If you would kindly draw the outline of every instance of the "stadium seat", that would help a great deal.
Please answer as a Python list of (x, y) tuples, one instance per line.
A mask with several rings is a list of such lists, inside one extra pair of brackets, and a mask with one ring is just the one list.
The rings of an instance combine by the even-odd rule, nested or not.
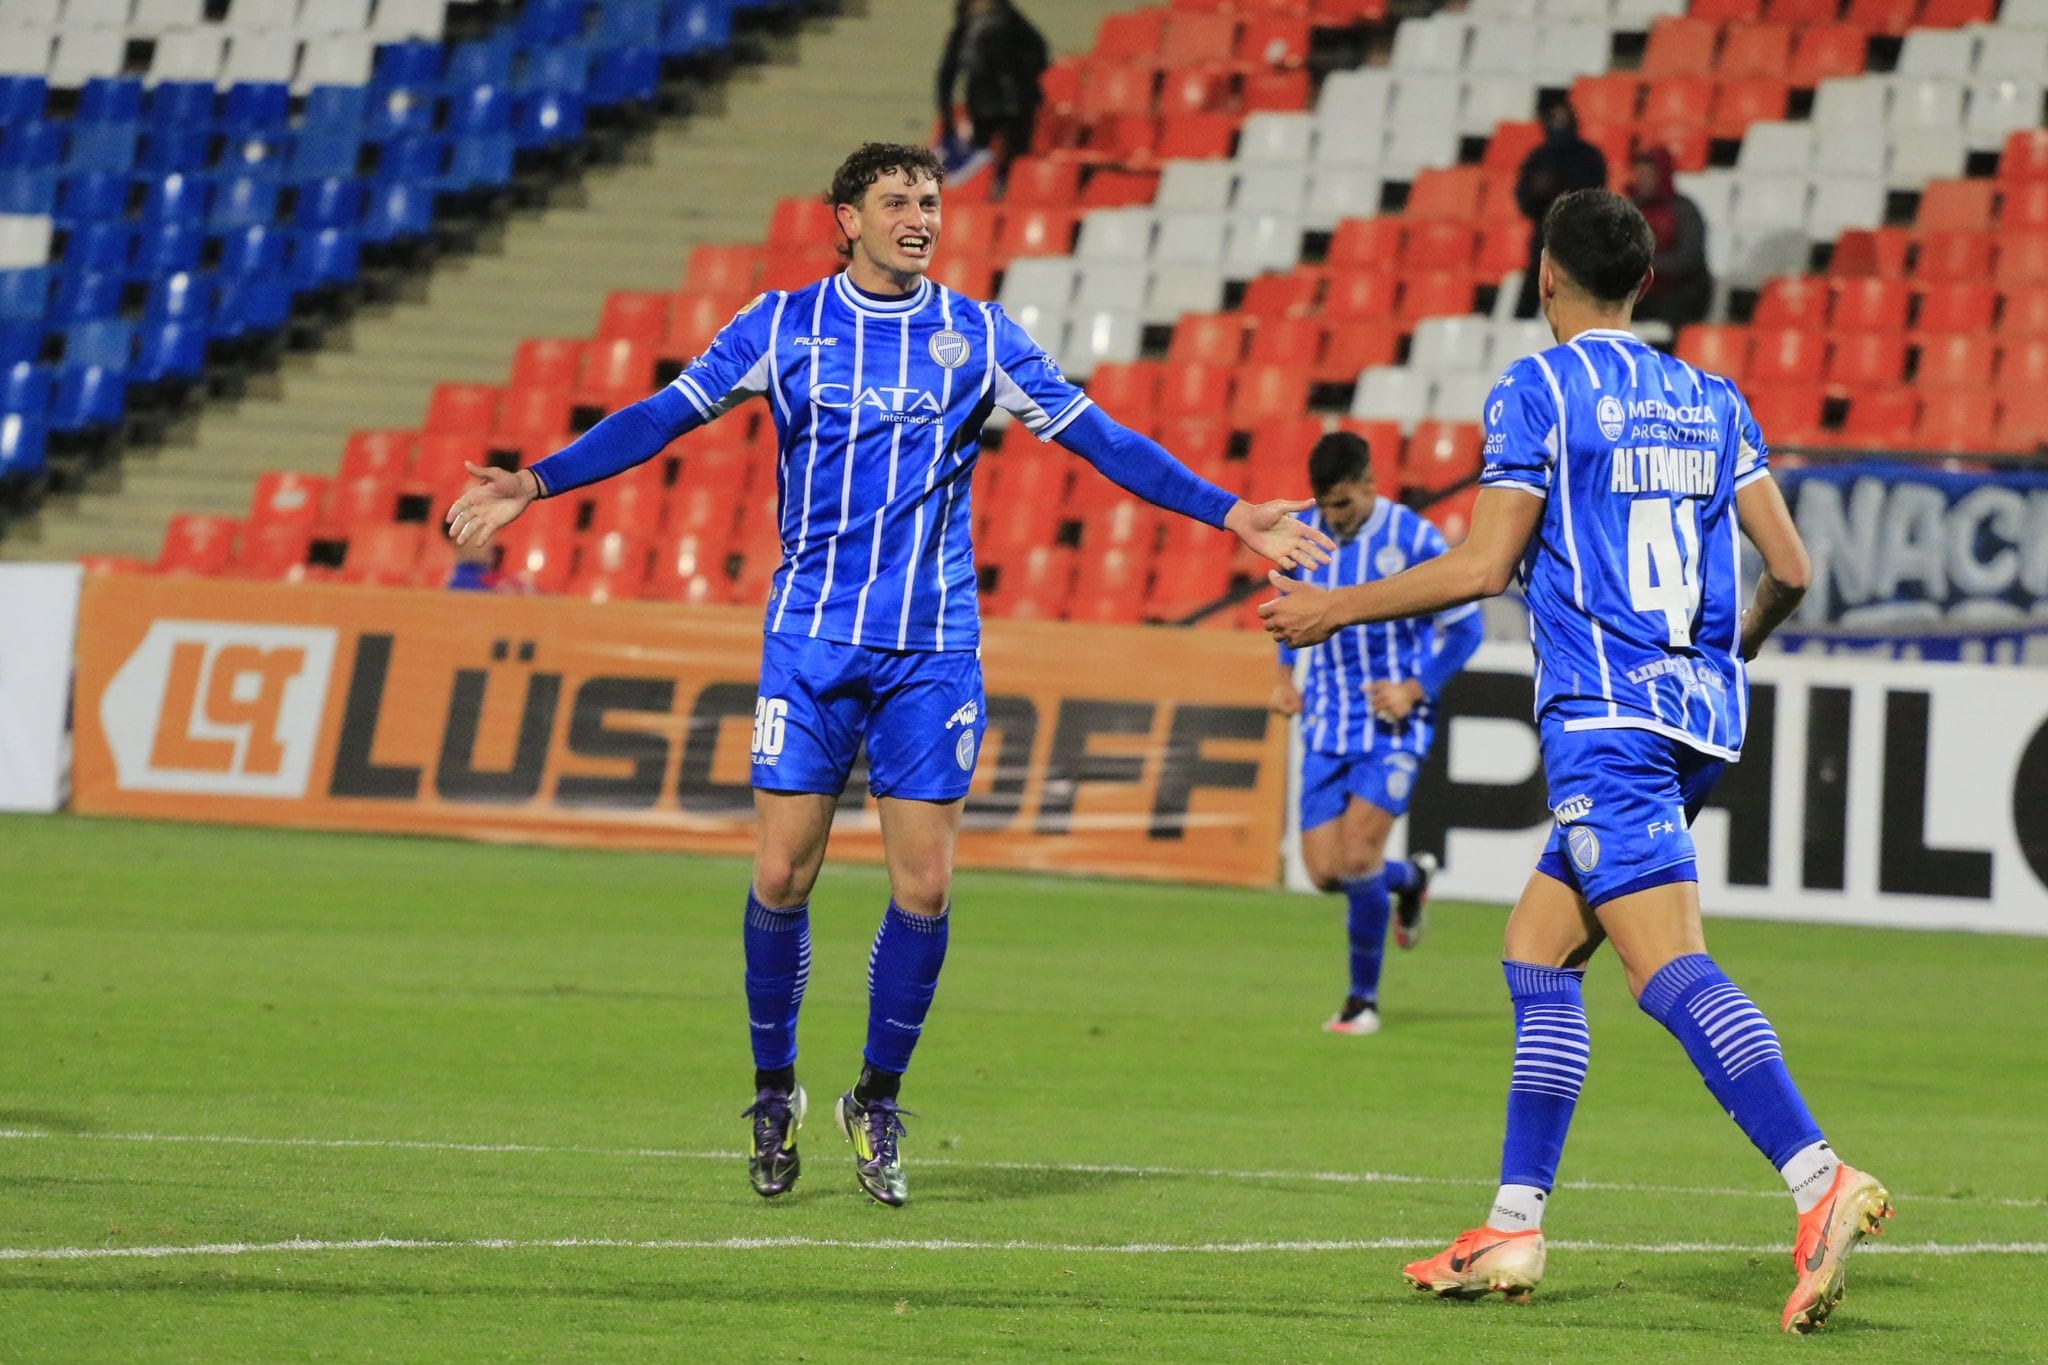
[(1924, 388), (1973, 388), (1992, 384), (1998, 357), (1996, 341), (1988, 334), (1948, 333), (1918, 337), (1915, 382)]
[(1233, 423), (1241, 429), (1251, 428), (1271, 419), (1295, 417), (1304, 413), (1308, 405), (1309, 375), (1297, 363), (1248, 364), (1237, 372), (1230, 412)]
[(1829, 79), (1859, 75), (1865, 70), (1867, 38), (1866, 31), (1857, 25), (1832, 22), (1835, 0), (1817, 0), (1825, 8), (1830, 18), (1804, 24), (1797, 29), (1791, 60), (1786, 75), (1795, 87), (1814, 88)]
[(1481, 438), (1478, 425), (1467, 422), (1426, 421), (1417, 425), (1406, 444), (1400, 466), (1401, 480), (1404, 486), (1438, 494), (1478, 477), (1480, 467)]
[(1768, 281), (1762, 290), (1752, 321), (1757, 327), (1768, 328), (1788, 327), (1815, 329), (1826, 327), (1833, 294), (1828, 282), (1822, 278), (1806, 276), (1789, 276)]
[(1975, 283), (1952, 283), (1931, 285), (1921, 290), (1913, 324), (1922, 332), (1965, 332), (1988, 331), (1992, 326), (1998, 303), (1998, 296), (1993, 285), (1987, 281)]
[(172, 518), (166, 527), (163, 544), (155, 566), (158, 572), (214, 575), (224, 572), (233, 558), (240, 529), (240, 524), (231, 518), (195, 515), (181, 515)]
[(1823, 393), (1818, 387), (1803, 381), (1786, 384), (1760, 385), (1753, 378), (1745, 389), (1752, 413), (1766, 441), (1773, 446), (1792, 448), (1821, 444), (1823, 440), (1822, 425)]
[(1914, 272), (1916, 279), (1932, 282), (1960, 282), (1981, 281), (1991, 277), (1997, 239), (1990, 229), (1943, 229), (1918, 233)]
[(1963, 453), (1997, 450), (1998, 394), (1990, 387), (1926, 391), (1922, 393), (1922, 407), (1911, 438), (1912, 445), (1924, 450)]
[(1832, 317), (1834, 327), (1843, 330), (1905, 330), (1912, 299), (1904, 281), (1877, 277), (1852, 277), (1838, 281)]
[(1185, 315), (1176, 323), (1167, 354), (1169, 363), (1201, 362), (1234, 365), (1243, 358), (1249, 334), (1247, 317), (1238, 313)]
[(1903, 334), (1895, 332), (1843, 332), (1836, 335), (1830, 348), (1825, 376), (1830, 385), (1844, 389), (1865, 389), (1903, 382), (1906, 362), (1906, 342)]
[(1842, 444), (1866, 448), (1898, 448), (1909, 443), (1919, 419), (1919, 396), (1911, 390), (1892, 387), (1883, 387), (1859, 392), (1850, 397), (1846, 416), (1840, 434)]

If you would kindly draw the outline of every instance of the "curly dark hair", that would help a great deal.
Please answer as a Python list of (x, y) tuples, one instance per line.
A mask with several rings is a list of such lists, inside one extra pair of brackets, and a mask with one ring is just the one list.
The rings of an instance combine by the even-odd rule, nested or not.
[[(937, 155), (928, 148), (906, 144), (870, 142), (862, 145), (849, 155), (837, 169), (825, 197), (825, 203), (836, 210), (839, 205), (859, 206), (867, 190), (880, 178), (893, 172), (901, 172), (909, 179), (929, 178), (943, 186), (945, 170)], [(851, 245), (841, 232), (836, 243), (840, 255), (847, 258), (851, 253)]]

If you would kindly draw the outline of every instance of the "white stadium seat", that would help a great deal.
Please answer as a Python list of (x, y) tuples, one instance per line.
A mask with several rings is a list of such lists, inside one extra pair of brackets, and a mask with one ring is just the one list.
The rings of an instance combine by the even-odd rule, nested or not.
[(1964, 86), (1958, 79), (1909, 77), (1893, 80), (1888, 122), (1892, 127), (1935, 128), (1956, 129), (1963, 123)]
[(244, 28), (263, 28), (290, 27), (297, 23), (299, 11), (299, 0), (231, 0), (226, 21), (231, 25)]
[(15, 29), (55, 29), (61, 21), (61, 0), (0, 0), (0, 28)]
[(1407, 365), (1425, 373), (1445, 373), (1487, 368), (1491, 362), (1492, 325), (1489, 320), (1476, 316), (1425, 318), (1418, 322), (1413, 332)]
[(356, 86), (366, 84), (371, 74), (375, 45), (366, 33), (358, 31), (350, 34), (325, 34), (307, 37), (304, 42), (299, 71), (293, 89), (301, 93), (317, 85)]
[(312, 0), (301, 6), (297, 27), (303, 36), (317, 34), (363, 34), (370, 29), (371, 0)]
[(2048, 0), (2004, 0), (1999, 11), (1998, 24), (2000, 28), (2048, 29)]
[(226, 31), (217, 25), (202, 28), (165, 31), (157, 37), (149, 71), (149, 80), (153, 83), (163, 81), (214, 82), (221, 73), (225, 59)]
[(1465, 422), (1478, 422), (1483, 414), (1489, 394), (1498, 376), (1493, 370), (1467, 370), (1437, 376), (1430, 401), (1429, 415), (1439, 420)]
[(1548, 17), (1539, 35), (1533, 72), (1545, 85), (1564, 86), (1580, 76), (1603, 73), (1612, 66), (1613, 48), (1610, 26), (1604, 21), (1597, 23), (1574, 23)]
[(48, 263), (52, 239), (52, 222), (47, 216), (38, 215), (0, 214), (0, 269), (17, 269), (37, 267)]
[(1076, 314), (1068, 319), (1063, 345), (1057, 353), (1062, 370), (1071, 378), (1084, 379), (1091, 374), (1097, 364), (1106, 361), (1124, 362), (1138, 359), (1142, 350), (1143, 324), (1137, 312), (1105, 309)]
[[(2037, 127), (2043, 123), (2043, 85), (2038, 75), (1977, 81), (1969, 90), (1965, 131), (1967, 143), (1972, 150), (1998, 150), (2010, 132)], [(2037, 72), (2048, 71), (2048, 66), (2035, 68)]]
[(126, 38), (123, 30), (108, 28), (67, 28), (59, 31), (48, 73), (49, 84), (56, 87), (77, 86), (92, 78), (117, 76), (122, 70), (126, 51)]
[(1811, 252), (1811, 241), (1803, 225), (1785, 229), (1766, 229), (1738, 232), (1734, 238), (1730, 264), (1725, 273), (1724, 283), (1738, 287), (1757, 287), (1773, 276), (1803, 273), (1808, 269)]
[(1540, 7), (1542, 16), (1551, 23), (1567, 23), (1596, 25), (1607, 31), (1630, 26), (1616, 20), (1610, 0), (1546, 0)]
[(1809, 236), (1817, 240), (1832, 241), (1841, 231), (1851, 228), (1873, 228), (1883, 224), (1886, 205), (1886, 187), (1882, 179), (1868, 178), (1823, 177), (1816, 180), (1808, 210), (1807, 229)]
[(1166, 162), (1152, 202), (1154, 208), (1161, 211), (1196, 210), (1221, 210), (1227, 208), (1232, 200), (1238, 167), (1229, 161), (1177, 159)]
[(1304, 163), (1277, 162), (1264, 164), (1245, 164), (1238, 175), (1234, 205), (1240, 218), (1247, 212), (1262, 213), (1281, 213), (1298, 218), (1306, 201), (1309, 187), (1310, 167)]
[[(1229, 232), (1230, 214), (1226, 211), (1161, 213), (1157, 233), (1151, 253), (1153, 259), (1160, 262), (1214, 265), (1223, 259)], [(1083, 251), (1085, 257), (1086, 230), (1084, 226)]]
[(1151, 209), (1142, 207), (1094, 209), (1084, 215), (1075, 254), (1084, 261), (1117, 260), (1142, 260), (1151, 254), (1156, 217)]
[(1833, 175), (1881, 179), (1886, 173), (1887, 157), (1885, 141), (1875, 128), (1830, 124), (1816, 128), (1813, 165)]
[(1904, 37), (1896, 70), (1901, 75), (1961, 80), (1971, 73), (1976, 62), (1978, 35), (1970, 29), (1923, 29), (1910, 30)]
[(1619, 29), (1626, 31), (1648, 31), (1657, 18), (1683, 15), (1687, 6), (1687, 0), (1613, 0), (1611, 22)]
[(197, 27), (204, 23), (204, 0), (136, 0), (135, 9), (130, 24), (131, 30), (139, 34), (160, 34), (173, 30)]
[(1316, 138), (1315, 157), (1319, 162), (1377, 162), (1391, 107), (1393, 84), (1390, 74), (1382, 69), (1335, 72), (1324, 82), (1315, 111)]
[(1478, 24), (1479, 30), (1483, 32), (1487, 25), (1498, 21), (1517, 20), (1533, 20), (1537, 18), (1541, 0), (1472, 0), (1466, 11)]
[(1065, 313), (1072, 301), (1077, 270), (1075, 261), (1069, 257), (1029, 257), (1013, 260), (1004, 271), (998, 300), (1005, 309), (1014, 315), (1022, 308), (1028, 306)]
[(1465, 81), (1463, 88), (1457, 129), (1463, 136), (1488, 137), (1500, 122), (1525, 120), (1535, 117), (1539, 84), (1531, 77), (1495, 76)]
[(1532, 19), (1498, 19), (1476, 25), (1470, 41), (1469, 55), (1462, 69), (1476, 75), (1525, 75), (1534, 71), (1541, 25)]
[(2048, 26), (2038, 29), (2020, 29), (2002, 25), (1989, 31), (1979, 50), (1976, 71), (1981, 83), (1983, 77), (2013, 76), (2025, 79), (2039, 79), (2043, 72), (2048, 72)]
[(442, 38), (445, 27), (447, 6), (444, 0), (379, 0), (370, 29), (380, 40), (389, 41), (411, 38), (438, 40)]
[(108, 28), (125, 29), (130, 22), (133, 14), (134, 0), (67, 0), (63, 13), (64, 27), (68, 30), (87, 28)]
[(1743, 174), (1804, 173), (1813, 163), (1814, 125), (1804, 122), (1767, 121), (1751, 124), (1743, 136), (1737, 163)]
[(1248, 115), (1241, 130), (1235, 156), (1241, 162), (1303, 162), (1312, 159), (1315, 127), (1314, 115), (1306, 112), (1294, 113), (1259, 112)]
[(1185, 314), (1216, 312), (1222, 305), (1225, 281), (1219, 266), (1168, 263), (1155, 265), (1151, 273), (1143, 315), (1146, 322), (1156, 324), (1172, 323)]
[(1739, 234), (1804, 225), (1811, 184), (1804, 175), (1744, 175), (1739, 175), (1730, 224)]
[(1240, 212), (1233, 217), (1224, 263), (1226, 278), (1247, 279), (1263, 273), (1290, 269), (1299, 263), (1301, 255), (1302, 221), (1296, 212)]
[(1887, 84), (1881, 77), (1831, 77), (1822, 81), (1817, 89), (1812, 113), (1815, 124), (1853, 127), (1866, 132), (1885, 122), (1889, 92)]
[(1304, 211), (1304, 224), (1310, 230), (1327, 231), (1346, 218), (1373, 216), (1379, 211), (1382, 200), (1383, 180), (1377, 168), (1317, 166), (1313, 172)]
[(1547, 349), (1556, 343), (1547, 323), (1539, 319), (1494, 321), (1489, 363), (1497, 371), (1504, 370), (1516, 360)]
[(1432, 385), (1428, 376), (1401, 366), (1376, 366), (1367, 368), (1360, 374), (1349, 411), (1351, 417), (1367, 420), (1390, 420), (1399, 423), (1405, 433), (1428, 415)]
[(1901, 189), (1916, 189), (1929, 180), (1956, 177), (1962, 175), (1967, 157), (1965, 134), (1959, 126), (1943, 127), (1894, 127), (1889, 133), (1888, 184)]
[(1075, 292), (1073, 313), (1104, 309), (1135, 311), (1143, 306), (1147, 291), (1147, 272), (1141, 265), (1122, 261), (1085, 262), (1080, 271)]
[(56, 36), (55, 30), (46, 28), (12, 28), (0, 31), (0, 75), (44, 75), (48, 71)]
[(1439, 13), (1401, 22), (1397, 28), (1389, 65), (1399, 73), (1422, 72), (1456, 73), (1464, 68), (1472, 26), (1463, 16)]
[(233, 29), (231, 33), (226, 61), (220, 84), (290, 82), (293, 78), (298, 64), (299, 42), (296, 34), (287, 29)]

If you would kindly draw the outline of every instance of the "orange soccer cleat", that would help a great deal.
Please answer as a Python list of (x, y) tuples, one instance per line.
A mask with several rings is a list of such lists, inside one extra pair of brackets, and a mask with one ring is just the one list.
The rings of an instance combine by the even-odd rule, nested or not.
[(1402, 1275), (1417, 1289), (1448, 1298), (1479, 1298), (1490, 1292), (1500, 1292), (1510, 1302), (1526, 1302), (1542, 1278), (1545, 1265), (1545, 1246), (1541, 1229), (1506, 1231), (1484, 1226), (1462, 1232), (1445, 1251), (1403, 1267)]
[(1780, 1324), (1785, 1332), (1805, 1334), (1820, 1328), (1843, 1297), (1847, 1255), (1864, 1236), (1881, 1234), (1883, 1221), (1894, 1214), (1887, 1189), (1874, 1177), (1844, 1164), (1838, 1166), (1833, 1183), (1823, 1200), (1800, 1218), (1792, 1256), (1798, 1282), (1786, 1304)]

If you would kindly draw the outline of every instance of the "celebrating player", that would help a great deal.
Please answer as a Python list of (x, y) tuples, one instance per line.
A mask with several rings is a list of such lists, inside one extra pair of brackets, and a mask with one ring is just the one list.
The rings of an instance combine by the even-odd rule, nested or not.
[[(1299, 780), (1302, 859), (1318, 888), (1347, 895), (1350, 985), (1343, 1007), (1323, 1028), (1339, 1034), (1367, 1035), (1380, 1028), (1378, 993), (1391, 901), (1399, 946), (1413, 948), (1424, 931), (1422, 915), (1436, 859), (1425, 851), (1409, 861), (1383, 859), (1391, 826), (1407, 809), (1417, 771), (1432, 741), (1436, 698), (1445, 682), (1467, 663), (1483, 634), (1477, 606), (1469, 603), (1432, 617), (1350, 627), (1306, 652), (1306, 688), (1295, 686), (1297, 651), (1282, 643), (1271, 710), (1302, 717), (1303, 761)], [(1313, 577), (1325, 587), (1365, 584), (1446, 552), (1439, 530), (1408, 508), (1374, 494), (1369, 445), (1354, 433), (1338, 431), (1320, 437), (1309, 456), (1308, 471), (1316, 507), (1304, 519), (1336, 540), (1337, 551)]]
[[(1467, 541), (1447, 553), (1384, 581), (1327, 592), (1272, 575), (1283, 596), (1259, 608), (1274, 636), (1300, 648), (1348, 625), (1430, 613), (1503, 591), (1518, 565), (1532, 616), (1540, 744), (1556, 827), (1507, 924), (1504, 966), (1516, 1024), (1500, 1188), (1486, 1222), (1402, 1273), (1418, 1288), (1449, 1297), (1528, 1296), (1545, 1270), (1542, 1216), (1590, 1056), (1581, 991), (1584, 964), (1603, 940), (1612, 940), (1639, 1006), (1676, 1036), (1717, 1101), (1785, 1178), (1799, 1213), (1793, 1253), (1796, 1283), (1780, 1318), (1786, 1332), (1820, 1327), (1842, 1294), (1847, 1253), (1892, 1212), (1884, 1186), (1836, 1158), (1789, 1075), (1772, 1025), (1706, 952), (1690, 826), (1725, 763), (1738, 759), (1748, 707), (1745, 664), (1803, 596), (1810, 568), (1746, 403), (1733, 384), (1650, 349), (1624, 330), (1650, 267), (1653, 237), (1638, 209), (1604, 189), (1561, 197), (1546, 216), (1539, 294), (1558, 345), (1509, 367), (1487, 399), (1483, 483)], [(1764, 572), (1746, 612), (1739, 603), (1737, 526), (1762, 555)]]
[(1308, 500), (1249, 505), (1193, 474), (1155, 443), (1112, 422), (998, 306), (967, 299), (924, 278), (940, 233), (942, 167), (925, 148), (868, 143), (842, 163), (829, 190), (846, 269), (800, 290), (767, 292), (750, 303), (666, 389), (608, 417), (563, 450), (519, 472), (469, 465), (477, 481), (446, 515), (456, 543), (484, 543), (531, 503), (624, 471), (754, 394), (767, 395), (778, 434), (778, 498), (783, 558), (769, 593), (752, 751), (758, 841), (744, 920), (745, 980), (756, 1074), (750, 1180), (763, 1197), (778, 1196), (796, 1183), (806, 1098), (795, 1077), (796, 1023), (811, 960), (807, 902), (822, 863), (836, 803), (865, 742), (892, 894), (869, 958), (870, 1006), (864, 1068), (834, 1110), (855, 1151), (859, 1186), (886, 1206), (905, 1203), (898, 1090), (928, 1012), (947, 946), (954, 844), (985, 723), (969, 492), (983, 422), (1000, 405), (1044, 442), (1056, 439), (1134, 495), (1233, 533), (1250, 548), (1288, 569), (1324, 562), (1328, 539), (1292, 517)]

